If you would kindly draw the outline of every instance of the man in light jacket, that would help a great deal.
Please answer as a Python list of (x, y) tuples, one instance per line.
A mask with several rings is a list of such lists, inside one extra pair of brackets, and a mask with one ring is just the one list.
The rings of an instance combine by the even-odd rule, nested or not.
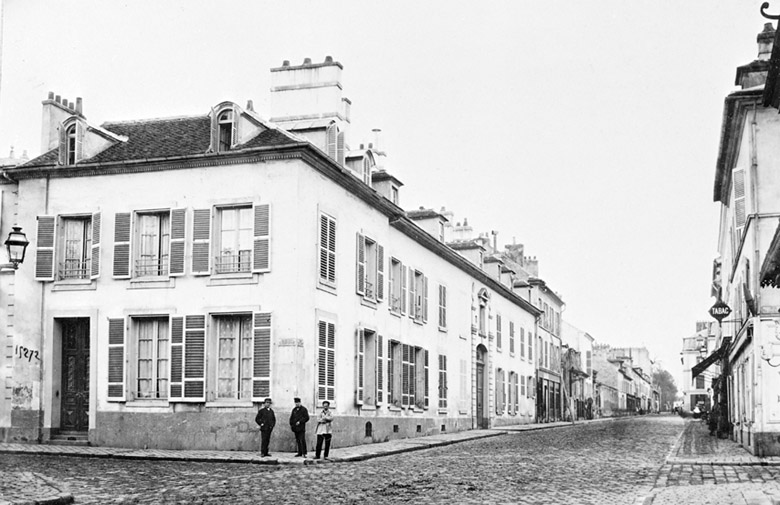
[(318, 414), (316, 431), (317, 439), (315, 459), (319, 459), (321, 452), (323, 443), (324, 441), (324, 459), (328, 459), (329, 452), (332, 434), (332, 424), (333, 416), (329, 408), (330, 404), (329, 401), (322, 401), (322, 411)]

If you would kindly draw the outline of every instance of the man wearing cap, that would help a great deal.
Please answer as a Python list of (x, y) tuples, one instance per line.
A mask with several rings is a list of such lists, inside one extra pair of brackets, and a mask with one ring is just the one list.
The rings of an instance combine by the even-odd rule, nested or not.
[(309, 420), (309, 414), (306, 408), (301, 403), (301, 399), (295, 396), (294, 401), (295, 406), (292, 411), (290, 417), (290, 425), (296, 439), (297, 449), (296, 457), (306, 457), (307, 451), (305, 437), (306, 424)]
[(256, 418), (256, 423), (260, 426), (261, 436), (261, 457), (266, 457), (271, 456), (268, 451), (271, 434), (276, 423), (275, 414), (271, 408), (272, 402), (271, 398), (266, 398), (264, 402), (264, 406), (259, 409)]

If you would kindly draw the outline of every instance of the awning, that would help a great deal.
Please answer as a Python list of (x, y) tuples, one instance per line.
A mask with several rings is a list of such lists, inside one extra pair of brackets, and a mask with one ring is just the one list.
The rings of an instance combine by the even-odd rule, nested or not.
[(695, 378), (711, 365), (719, 360), (722, 356), (722, 351), (723, 347), (722, 346), (702, 361), (694, 366), (691, 371), (692, 375), (692, 378)]
[(764, 262), (761, 268), (759, 276), (761, 286), (764, 287), (770, 286), (775, 288), (780, 287), (780, 226), (778, 226), (765, 257)]

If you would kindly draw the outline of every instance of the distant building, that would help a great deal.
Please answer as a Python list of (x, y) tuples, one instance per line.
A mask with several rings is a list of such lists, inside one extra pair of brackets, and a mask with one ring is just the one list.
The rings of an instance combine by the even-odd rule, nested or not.
[(683, 398), (683, 407), (691, 412), (697, 404), (701, 403), (708, 410), (712, 409), (711, 398), (713, 380), (717, 380), (720, 374), (720, 363), (715, 363), (694, 376), (692, 372), (696, 365), (702, 363), (707, 356), (717, 349), (717, 322), (700, 322), (696, 324), (697, 331), (693, 335), (683, 338), (681, 354), (681, 361), (683, 372), (681, 387)]

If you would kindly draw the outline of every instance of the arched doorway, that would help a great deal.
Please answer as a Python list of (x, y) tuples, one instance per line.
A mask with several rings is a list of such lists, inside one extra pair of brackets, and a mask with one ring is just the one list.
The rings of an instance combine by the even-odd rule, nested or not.
[(487, 415), (486, 394), (488, 390), (487, 385), (487, 378), (485, 373), (487, 360), (487, 350), (481, 343), (476, 350), (476, 412), (477, 428), (486, 429), (488, 428), (489, 419)]

